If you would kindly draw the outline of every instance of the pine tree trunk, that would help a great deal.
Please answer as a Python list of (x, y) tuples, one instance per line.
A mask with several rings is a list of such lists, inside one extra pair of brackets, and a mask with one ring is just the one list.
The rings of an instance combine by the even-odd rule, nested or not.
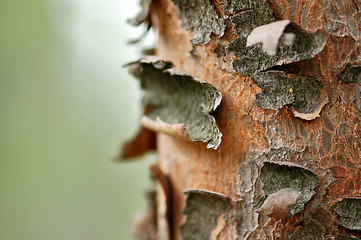
[[(143, 122), (144, 126), (157, 131), (156, 142), (159, 159), (159, 169), (153, 171), (164, 177), (158, 187), (157, 234), (159, 239), (352, 239), (361, 238), (361, 67), (360, 46), (361, 2), (357, 0), (259, 0), (255, 1), (237, 0), (183, 0), (154, 0), (150, 5), (150, 21), (158, 36), (156, 51), (157, 58), (166, 60), (185, 73), (213, 86), (222, 94), (222, 102), (212, 114), (223, 137), (217, 150), (207, 148), (207, 144), (180, 137), (169, 130), (171, 124), (163, 127), (155, 126)], [(278, 30), (267, 31), (267, 26), (261, 31), (261, 35), (271, 34), (269, 38), (247, 48), (246, 43), (255, 28), (281, 20), (291, 20), (279, 36), (273, 36)], [(291, 46), (282, 40), (286, 32), (296, 37)], [(265, 46), (273, 40), (277, 40), (276, 52)], [(181, 95), (184, 99), (190, 95)]]

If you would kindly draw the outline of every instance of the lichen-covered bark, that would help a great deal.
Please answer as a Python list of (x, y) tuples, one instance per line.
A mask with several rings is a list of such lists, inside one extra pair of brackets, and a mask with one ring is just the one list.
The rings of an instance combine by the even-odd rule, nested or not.
[(322, 84), (317, 79), (310, 77), (290, 75), (288, 77), (283, 71), (269, 71), (255, 74), (253, 80), (263, 89), (262, 93), (256, 94), (256, 103), (258, 107), (267, 109), (278, 110), (287, 105), (291, 104), (296, 111), (306, 113), (312, 112), (320, 99), (320, 91)]
[(178, 0), (171, 0), (178, 8), (180, 12), (182, 20), (182, 24), (184, 28), (194, 30), (195, 36), (191, 40), (192, 43), (196, 45), (204, 45), (208, 43), (210, 39), (211, 33), (221, 37), (224, 33), (225, 27), (223, 19), (219, 17), (214, 6), (211, 1), (207, 0), (194, 0), (190, 1)]
[(141, 86), (144, 91), (143, 106), (145, 110), (142, 122), (143, 126), (147, 127), (154, 131), (164, 132), (177, 137), (177, 136), (185, 140), (189, 139), (193, 141), (206, 142), (208, 143), (207, 147), (217, 149), (221, 141), (222, 136), (216, 124), (213, 116), (209, 115), (209, 112), (216, 110), (222, 99), (221, 93), (209, 83), (203, 82), (172, 67), (172, 63), (168, 61), (150, 58), (146, 58), (138, 61), (127, 64), (132, 74), (140, 80)]
[(340, 214), (340, 219), (338, 220), (338, 224), (344, 227), (352, 230), (356, 230), (360, 231), (361, 229), (361, 199), (359, 198), (345, 198), (333, 205), (333, 209), (336, 211), (339, 216)]
[[(283, 189), (288, 189), (288, 188), (296, 190), (299, 192), (296, 202), (290, 206), (289, 212), (287, 213), (287, 217), (291, 217), (300, 212), (304, 209), (304, 205), (310, 201), (312, 197), (315, 193), (314, 189), (318, 186), (319, 180), (317, 176), (311, 172), (299, 167), (295, 166), (280, 165), (268, 162), (265, 162), (261, 170), (260, 177), (263, 184), (263, 188), (262, 189), (266, 197), (267, 197)], [(292, 195), (292, 191), (285, 194)]]
[(227, 214), (230, 208), (231, 199), (226, 196), (219, 194), (206, 191), (198, 190), (192, 190), (184, 192), (187, 196), (186, 206), (182, 213), (187, 214), (187, 220), (181, 227), (182, 239), (187, 240), (210, 239), (212, 230), (216, 228), (217, 222), (219, 216)]
[[(345, 221), (343, 215), (348, 209), (342, 209), (342, 199), (359, 199), (361, 195), (361, 137), (360, 16), (361, 2), (352, 0), (274, 0), (264, 1), (229, 0), (206, 2), (204, 7), (214, 9), (225, 28), (223, 35), (210, 30), (203, 35), (205, 44), (194, 44), (193, 36), (204, 28), (184, 27), (185, 16), (189, 19), (200, 18), (195, 12), (193, 16), (185, 15), (184, 10), (192, 14), (193, 3), (203, 1), (184, 1), (180, 4), (170, 0), (156, 0), (150, 14), (153, 27), (158, 30), (158, 44), (156, 50), (158, 57), (168, 60), (188, 74), (212, 85), (222, 93), (222, 102), (213, 115), (220, 131), (223, 135), (221, 144), (217, 150), (207, 149), (205, 145), (186, 142), (162, 133), (157, 134), (157, 149), (162, 171), (168, 175), (172, 186), (174, 239), (181, 239), (180, 227), (188, 218), (180, 212), (188, 207), (184, 190), (203, 190), (219, 193), (231, 199), (225, 225), (217, 235), (218, 239), (300, 239), (300, 235), (306, 239), (349, 239), (360, 238), (359, 215), (352, 216), (354, 220)], [(296, 39), (293, 46), (278, 46), (276, 55), (270, 56), (263, 52), (261, 43), (247, 48), (246, 39), (254, 28), (279, 20), (289, 19), (291, 23), (285, 31), (296, 33)], [(277, 192), (282, 203), (282, 189), (293, 189), (299, 192), (301, 197), (295, 192), (296, 204), (289, 203), (291, 209), (298, 209), (285, 217), (276, 218), (256, 210), (258, 201), (260, 207), (267, 196)], [(289, 185), (278, 186), (271, 192), (261, 177), (270, 162), (285, 176), (298, 168), (306, 174), (295, 174)], [(316, 109), (321, 110), (312, 118), (300, 118), (298, 114), (308, 114)], [(291, 182), (308, 182), (312, 185), (303, 188)], [(213, 223), (217, 223), (217, 216), (212, 216)], [(163, 219), (165, 214), (159, 213), (158, 218)], [(198, 215), (201, 221), (202, 211)], [(278, 204), (271, 203), (272, 208)]]

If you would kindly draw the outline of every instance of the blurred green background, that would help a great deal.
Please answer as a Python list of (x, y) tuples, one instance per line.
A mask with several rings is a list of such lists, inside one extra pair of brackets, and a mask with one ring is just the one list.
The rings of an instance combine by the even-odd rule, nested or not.
[(127, 40), (141, 35), (142, 31), (126, 25), (124, 20), (134, 15), (138, 10), (138, 1), (110, 0), (0, 0), (0, 205), (0, 240), (102, 240), (131, 239), (127, 233), (131, 216), (136, 209), (145, 209), (144, 190), (150, 186), (148, 166), (155, 159), (155, 155), (147, 155), (146, 160), (122, 164), (111, 161), (118, 153), (121, 143), (132, 137), (136, 133), (138, 126), (140, 103), (138, 85), (121, 66), (128, 61), (136, 59), (142, 47), (133, 48), (126, 45)]

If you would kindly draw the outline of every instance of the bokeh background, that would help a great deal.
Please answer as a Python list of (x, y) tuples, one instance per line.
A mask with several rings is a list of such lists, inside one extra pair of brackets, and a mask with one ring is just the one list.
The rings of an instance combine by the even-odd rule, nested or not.
[(141, 49), (152, 45), (154, 41), (148, 38), (140, 45), (133, 47), (127, 46), (126, 42), (141, 35), (144, 29), (136, 29), (126, 24), (126, 19), (135, 15), (139, 10), (137, 1), (114, 0), (0, 0), (0, 221), (0, 240), (121, 240), (132, 239), (128, 233), (130, 219), (136, 210), (145, 208), (144, 190), (150, 187), (148, 166), (156, 159), (155, 154), (149, 154), (141, 161), (119, 164), (114, 161), (122, 142), (128, 140), (137, 132), (140, 115), (140, 92), (137, 82), (130, 77), (122, 65), (139, 57)]

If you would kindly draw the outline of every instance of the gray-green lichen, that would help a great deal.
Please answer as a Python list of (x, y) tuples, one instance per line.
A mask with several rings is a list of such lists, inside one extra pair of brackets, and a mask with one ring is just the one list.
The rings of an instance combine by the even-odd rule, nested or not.
[[(263, 184), (263, 190), (265, 195), (268, 196), (281, 190), (289, 188), (299, 191), (301, 194), (298, 199), (295, 205), (290, 207), (290, 212), (287, 217), (291, 217), (295, 214), (300, 212), (304, 209), (304, 205), (309, 201), (315, 193), (314, 190), (319, 183), (319, 178), (314, 174), (310, 171), (300, 167), (294, 166), (282, 165), (274, 163), (269, 162), (265, 162), (261, 170), (260, 177)], [(257, 204), (259, 207), (260, 203)]]
[(223, 18), (219, 17), (217, 13), (214, 5), (212, 1), (206, 0), (171, 0), (178, 8), (180, 12), (180, 16), (182, 21), (183, 28), (194, 30), (196, 34), (191, 40), (192, 43), (196, 45), (204, 45), (208, 43), (210, 39), (210, 35), (214, 34), (219, 37), (223, 36), (225, 30), (225, 26)]
[(253, 78), (257, 85), (261, 87), (263, 91), (256, 95), (256, 103), (258, 107), (269, 109), (278, 110), (288, 104), (292, 104), (292, 107), (297, 111), (303, 113), (311, 113), (315, 108), (320, 100), (320, 89), (322, 85), (318, 80), (312, 77), (289, 75), (281, 71), (268, 71), (255, 74)]
[(203, 240), (210, 239), (211, 232), (217, 225), (217, 220), (220, 215), (229, 211), (230, 209), (231, 199), (224, 195), (217, 193), (208, 191), (200, 190), (189, 190), (183, 193), (187, 196), (186, 205), (183, 213), (187, 215), (187, 219), (185, 223), (181, 226), (181, 234), (183, 240)]
[(361, 65), (355, 65), (347, 64), (345, 68), (340, 72), (338, 76), (340, 80), (344, 83), (354, 83), (358, 81), (360, 79), (361, 75)]
[(245, 34), (248, 35), (254, 28), (277, 20), (274, 16), (272, 9), (271, 9), (267, 0), (226, 0), (223, 4), (225, 13), (231, 16), (231, 20), (235, 25), (234, 27), (237, 33), (241, 37), (246, 37)]
[(222, 135), (218, 128), (214, 117), (208, 114), (215, 110), (220, 103), (222, 98), (221, 94), (216, 88), (211, 85), (193, 77), (175, 70), (171, 62), (149, 58), (145, 58), (135, 62), (128, 64), (131, 73), (140, 80), (141, 86), (144, 92), (143, 105), (146, 110), (145, 116), (155, 121), (160, 120), (168, 124), (184, 124), (185, 130), (188, 137), (193, 141), (208, 142), (208, 148), (212, 148), (216, 149), (220, 144)]
[(289, 240), (324, 240), (323, 234), (324, 235), (325, 234), (325, 230), (322, 225), (321, 225), (316, 221), (315, 220), (311, 220), (307, 225), (302, 227), (298, 228), (294, 234), (290, 235)]
[(333, 205), (333, 208), (335, 211), (340, 217), (338, 221), (338, 224), (348, 229), (355, 230), (361, 230), (361, 199), (359, 198), (345, 198), (338, 202)]

